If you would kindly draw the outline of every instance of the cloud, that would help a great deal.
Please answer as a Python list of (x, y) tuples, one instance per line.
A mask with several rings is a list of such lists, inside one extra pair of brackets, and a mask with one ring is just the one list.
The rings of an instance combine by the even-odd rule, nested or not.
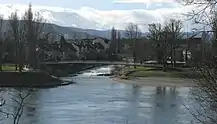
[(157, 4), (172, 3), (176, 3), (176, 1), (174, 0), (115, 0), (112, 2), (117, 3), (137, 3), (152, 4)]
[[(129, 22), (132, 22), (139, 25), (139, 26), (143, 32), (147, 31), (148, 27), (147, 24), (154, 23), (152, 22), (156, 22), (165, 23), (163, 22), (172, 18), (185, 20), (184, 19), (183, 15), (182, 17), (183, 12), (187, 12), (192, 10), (193, 7), (189, 6), (179, 6), (171, 8), (160, 8), (153, 10), (142, 9), (122, 10), (102, 10), (85, 6), (78, 9), (65, 8), (57, 7), (41, 6), (33, 5), (33, 11), (37, 11), (41, 13), (46, 20), (47, 21), (51, 23), (54, 23), (63, 26), (70, 26), (74, 25), (79, 28), (103, 29), (110, 29), (114, 26), (119, 29), (125, 29), (125, 28)], [(25, 5), (12, 5), (12, 6), (0, 4), (0, 13), (3, 14), (6, 19), (10, 13), (16, 11), (14, 10), (18, 10), (18, 14), (21, 16), (27, 8), (29, 6)]]
[(187, 12), (192, 10), (192, 7), (188, 6), (188, 7), (181, 6), (183, 7), (173, 8), (163, 8), (152, 10), (141, 9), (127, 10), (100, 10), (88, 7), (83, 7), (75, 12), (82, 16), (84, 16), (83, 17), (95, 22), (101, 26), (99, 27), (105, 27), (109, 29), (110, 28), (113, 26), (120, 29), (124, 29), (129, 22), (137, 23), (144, 32), (147, 31), (147, 25), (152, 23), (155, 22), (164, 23), (165, 21), (173, 18), (178, 19), (184, 20), (183, 12)]
[(158, 6), (162, 6), (164, 4), (169, 4), (175, 6), (179, 5), (178, 6), (181, 4), (177, 1), (181, 1), (179, 0), (114, 0), (113, 3), (117, 3), (128, 4), (135, 4), (133, 3), (140, 4), (146, 4), (146, 5), (147, 10), (151, 4), (152, 6), (154, 4)]

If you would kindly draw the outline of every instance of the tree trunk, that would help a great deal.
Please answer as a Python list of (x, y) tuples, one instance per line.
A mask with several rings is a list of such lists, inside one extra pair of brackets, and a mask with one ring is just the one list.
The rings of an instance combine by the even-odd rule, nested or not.
[(177, 67), (176, 66), (176, 50), (177, 49), (173, 48), (173, 68)]
[(16, 63), (15, 65), (15, 71), (19, 70), (18, 69), (18, 67)]
[(18, 66), (19, 72), (22, 72), (21, 65), (21, 50), (20, 43), (18, 43), (18, 48), (17, 52), (18, 50), (17, 56)]
[(135, 66), (136, 60), (136, 50), (135, 52), (136, 48), (136, 40), (133, 40), (133, 59), (134, 65), (134, 69), (136, 69), (136, 64)]
[(2, 51), (0, 54), (0, 71), (2, 71)]
[(164, 50), (164, 53), (162, 55), (162, 62), (163, 68), (162, 68), (164, 73), (165, 71), (166, 73), (167, 60), (166, 52)]
[(134, 50), (133, 57), (134, 61), (133, 59), (134, 63), (134, 69), (136, 69), (136, 64), (135, 66), (136, 60), (136, 54)]
[(23, 64), (19, 63), (19, 72), (22, 72), (22, 65)]
[(31, 39), (29, 42), (29, 48), (28, 53), (29, 51), (29, 58), (28, 56), (29, 61), (28, 59), (29, 63), (30, 67), (32, 67), (34, 70), (36, 67), (36, 62), (37, 64), (36, 59), (36, 45), (34, 39)]
[(3, 52), (2, 47), (1, 45), (0, 52), (0, 71), (2, 71), (2, 63), (3, 65), (2, 60), (2, 54)]
[(171, 69), (173, 66), (173, 45), (171, 43), (170, 48), (170, 59)]
[(19, 55), (18, 51), (19, 47), (18, 49), (19, 45), (18, 47), (18, 41), (16, 41), (16, 54), (15, 52), (16, 57), (14, 58), (16, 58), (15, 63), (15, 71), (18, 71), (18, 64), (19, 60), (18, 62), (19, 56), (17, 55)]
[(167, 64), (164, 58), (163, 63), (163, 72), (166, 72), (166, 65), (167, 67), (166, 63)]
[(188, 57), (187, 52), (187, 48), (185, 51), (185, 65), (187, 65)]
[(23, 66), (23, 57), (22, 52), (23, 54), (22, 50), (23, 52), (23, 48), (21, 44), (20, 43), (19, 50), (19, 72), (22, 72)]

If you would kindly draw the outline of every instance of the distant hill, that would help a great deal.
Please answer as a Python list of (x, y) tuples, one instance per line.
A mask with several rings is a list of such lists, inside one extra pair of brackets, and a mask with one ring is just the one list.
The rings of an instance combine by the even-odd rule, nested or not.
[[(80, 39), (82, 38), (86, 38), (88, 33), (85, 32), (81, 30), (74, 28), (74, 29), (70, 27), (67, 27), (59, 26), (55, 24), (46, 23), (44, 26), (43, 31), (46, 32), (55, 32), (61, 34), (68, 34), (68, 38), (72, 39), (72, 37), (73, 39), (75, 35), (76, 37), (76, 38)], [(4, 20), (3, 25), (4, 23), (3, 28), (4, 32), (8, 30), (10, 27), (9, 20)], [(97, 36), (89, 35), (89, 39), (90, 38), (96, 37)], [(23, 21), (19, 22), (22, 24), (25, 22)]]
[[(89, 29), (85, 29), (73, 27), (67, 27), (59, 26), (55, 24), (46, 23), (44, 26), (44, 32), (56, 32), (62, 34), (68, 34), (68, 38), (71, 39), (72, 39), (76, 36), (77, 39), (87, 38), (101, 37), (109, 39), (111, 39), (111, 31), (109, 30), (101, 30)], [(201, 37), (202, 35), (202, 33), (194, 32), (184, 32), (183, 37), (184, 38), (190, 37), (196, 34), (197, 34), (196, 37)], [(5, 31), (10, 27), (9, 22), (8, 20), (4, 20), (4, 23), (3, 28)], [(122, 38), (123, 38), (127, 37), (125, 35), (124, 36), (125, 32), (124, 30), (118, 30), (120, 33)], [(144, 32), (146, 33), (142, 33), (142, 36), (147, 36), (151, 33), (148, 32)], [(211, 34), (207, 34), (206, 37), (206, 39), (210, 39), (212, 35)], [(22, 20), (21, 23), (23, 23)]]
[[(68, 34), (68, 38), (71, 39), (72, 39), (76, 36), (77, 39), (87, 38), (88, 35), (88, 38), (101, 37), (109, 39), (111, 38), (111, 31), (109, 30), (101, 30), (89, 29), (85, 29), (73, 27), (65, 27), (54, 24), (48, 23), (47, 22), (44, 26), (44, 32), (56, 32), (62, 34)], [(9, 20), (4, 20), (4, 27), (3, 27), (5, 31), (10, 27)], [(117, 30), (120, 31), (122, 37), (124, 37), (124, 30)], [(23, 21), (20, 22), (23, 23)], [(146, 34), (141, 34), (144, 35)]]

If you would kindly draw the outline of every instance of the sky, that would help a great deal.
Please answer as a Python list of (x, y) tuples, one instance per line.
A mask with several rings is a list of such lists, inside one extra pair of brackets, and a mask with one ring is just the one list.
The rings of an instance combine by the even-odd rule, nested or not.
[(0, 0), (0, 4), (27, 4), (30, 2), (35, 5), (57, 6), (60, 7), (69, 8), (78, 9), (84, 6), (86, 6), (97, 9), (104, 10), (121, 10), (140, 9), (150, 9), (167, 8), (173, 8), (175, 3), (175, 1), (173, 0)]
[[(143, 28), (147, 31), (148, 24), (155, 22), (163, 23), (171, 18), (183, 18), (182, 16), (178, 17), (176, 15), (183, 15), (183, 13), (192, 9), (191, 7), (182, 6), (181, 4), (177, 2), (179, 0), (0, 0), (0, 10), (4, 12), (3, 14), (8, 14), (15, 10), (5, 7), (4, 4), (13, 4), (26, 5), (31, 2), (33, 8), (40, 8), (40, 10), (47, 10), (49, 9), (53, 11), (58, 11), (59, 13), (49, 11), (43, 12), (43, 16), (52, 22), (54, 22), (59, 25), (66, 26), (76, 23), (75, 25), (80, 23), (88, 25), (81, 28), (89, 28), (101, 27), (106, 27), (110, 28), (114, 26), (123, 30), (130, 21), (137, 24)], [(17, 6), (20, 10), (24, 11), (24, 6)], [(78, 19), (74, 12), (82, 17)], [(8, 18), (8, 15), (4, 16)], [(191, 26), (185, 26), (189, 28)], [(60, 13), (60, 11), (65, 13)], [(191, 24), (186, 24), (189, 25)]]

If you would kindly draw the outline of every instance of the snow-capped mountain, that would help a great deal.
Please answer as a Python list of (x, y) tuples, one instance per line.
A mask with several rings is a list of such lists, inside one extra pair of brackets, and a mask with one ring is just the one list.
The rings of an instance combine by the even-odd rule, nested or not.
[[(86, 29), (91, 29), (106, 30), (111, 29), (114, 25), (117, 29), (121, 29), (124, 30), (126, 26), (129, 22), (132, 22), (138, 24), (143, 32), (147, 32), (147, 24), (149, 24), (155, 22), (164, 22), (166, 18), (167, 19), (174, 17), (176, 18), (181, 16), (180, 12), (181, 13), (185, 11), (186, 11), (186, 7), (178, 7), (178, 6), (174, 8), (162, 8), (154, 10), (148, 10), (144, 9), (136, 10), (98, 10), (93, 8), (87, 7), (82, 7), (79, 9), (73, 9), (57, 7), (43, 6), (33, 5), (32, 8), (33, 12), (40, 12), (41, 14), (48, 23), (51, 23), (56, 24), (61, 26), (65, 26), (69, 27), (69, 26)], [(13, 5), (9, 4), (0, 4), (0, 13), (3, 14), (5, 19), (8, 19), (8, 17), (12, 12), (17, 11), (19, 16), (21, 17), (28, 8), (28, 5), (24, 5), (16, 4)]]
[[(47, 29), (51, 27), (57, 32), (71, 34), (76, 32), (78, 34), (85, 37), (85, 32), (93, 36), (100, 36), (108, 38), (110, 37), (110, 30), (113, 26), (117, 29), (121, 30), (122, 34), (128, 23), (130, 22), (137, 23), (143, 33), (148, 32), (148, 24), (155, 22), (163, 23), (164, 21), (175, 17), (175, 18), (184, 19), (181, 13), (189, 11), (193, 8), (191, 7), (187, 7), (177, 6), (173, 8), (162, 8), (154, 10), (148, 10), (144, 9), (136, 10), (98, 10), (93, 8), (87, 7), (82, 7), (79, 9), (73, 9), (57, 7), (32, 5), (32, 12), (39, 12), (47, 22), (54, 25), (49, 25)], [(28, 8), (28, 5), (12, 4), (0, 4), (0, 12), (4, 17), (5, 20), (7, 20), (9, 16), (13, 12), (17, 11), (19, 17), (21, 17)], [(188, 32), (193, 26), (188, 22), (184, 22), (184, 26), (188, 28)]]

